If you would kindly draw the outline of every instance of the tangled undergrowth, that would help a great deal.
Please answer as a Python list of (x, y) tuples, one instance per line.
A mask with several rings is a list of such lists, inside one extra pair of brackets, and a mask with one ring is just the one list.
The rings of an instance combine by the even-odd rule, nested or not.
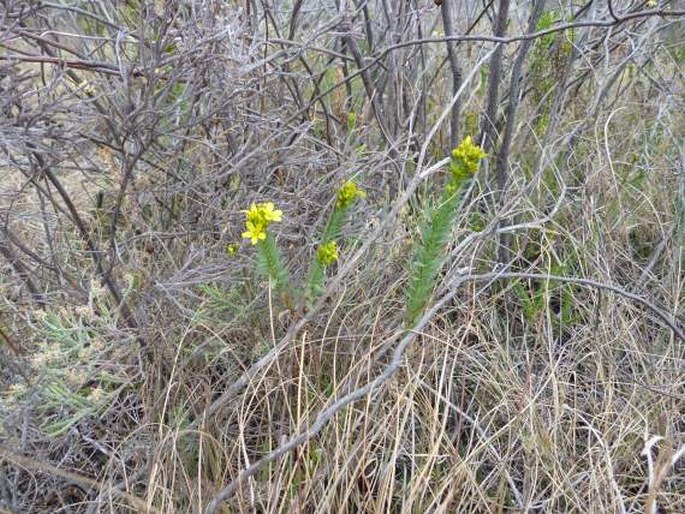
[(643, 512), (685, 512), (685, 183), (682, 7), (677, 1), (592, 3), (581, 9), (537, 0), (524, 5), (436, 2), (292, 2), (90, 3), (77, 6), (19, 1), (8, 4), (0, 33), (0, 214), (0, 512)]

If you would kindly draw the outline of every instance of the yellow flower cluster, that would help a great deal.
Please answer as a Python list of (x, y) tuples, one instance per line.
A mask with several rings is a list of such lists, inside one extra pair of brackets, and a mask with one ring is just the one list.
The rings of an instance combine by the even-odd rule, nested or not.
[(467, 136), (460, 144), (459, 146), (452, 151), (452, 161), (451, 170), (456, 179), (461, 179), (465, 178), (469, 175), (476, 173), (481, 159), (487, 156), (481, 147), (474, 144), (472, 140), (471, 136)]
[(339, 257), (337, 244), (334, 240), (321, 245), (317, 252), (317, 258), (324, 266), (328, 266), (335, 262)]
[(266, 240), (267, 228), (272, 222), (279, 222), (282, 218), (282, 211), (276, 209), (272, 201), (258, 204), (252, 204), (249, 210), (245, 211), (246, 215), (246, 230), (242, 235), (243, 238), (250, 239), (252, 244), (255, 245), (261, 240)]
[(340, 209), (344, 209), (348, 207), (358, 198), (365, 198), (366, 194), (353, 180), (348, 180), (338, 189), (336, 207)]

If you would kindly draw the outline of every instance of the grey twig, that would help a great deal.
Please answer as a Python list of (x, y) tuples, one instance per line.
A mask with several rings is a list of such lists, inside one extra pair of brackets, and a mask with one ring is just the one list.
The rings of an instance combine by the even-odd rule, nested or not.
[[(446, 43), (450, 67), (452, 75), (452, 90), (455, 95), (461, 86), (462, 78), (462, 72), (457, 55), (454, 41), (447, 41)], [(450, 139), (451, 148), (455, 148), (458, 144), (460, 139), (459, 126), (461, 106), (461, 102), (457, 101), (453, 107), (451, 116)], [(453, 37), (455, 33), (453, 22), (452, 0), (444, 0), (441, 9), (444, 32), (447, 37)]]

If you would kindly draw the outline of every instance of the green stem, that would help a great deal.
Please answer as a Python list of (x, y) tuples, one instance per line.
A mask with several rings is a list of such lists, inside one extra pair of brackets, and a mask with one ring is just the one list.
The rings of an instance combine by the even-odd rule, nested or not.
[(422, 231), (422, 240), (415, 257), (411, 270), (406, 296), (406, 306), (405, 323), (408, 328), (413, 327), (425, 309), (432, 294), (437, 284), (438, 275), (445, 261), (445, 251), (450, 239), (453, 224), (463, 191), (470, 182), (470, 177), (466, 179), (465, 175), (454, 175), (442, 193), (440, 203), (428, 212), (427, 221)]
[(286, 291), (289, 283), (289, 275), (287, 270), (283, 264), (281, 253), (276, 244), (275, 240), (271, 234), (267, 234), (267, 238), (259, 242), (257, 246), (258, 254), (258, 270), (261, 275), (269, 279), (277, 292), (282, 293)]

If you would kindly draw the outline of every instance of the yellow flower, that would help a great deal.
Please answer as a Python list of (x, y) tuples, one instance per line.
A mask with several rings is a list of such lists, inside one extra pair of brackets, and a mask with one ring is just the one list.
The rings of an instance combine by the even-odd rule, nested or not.
[(261, 215), (263, 219), (269, 222), (280, 222), (282, 219), (282, 211), (275, 209), (274, 203), (270, 202), (259, 204), (258, 208), (260, 209)]
[(452, 151), (452, 156), (453, 162), (451, 167), (453, 174), (472, 174), (476, 172), (481, 159), (487, 156), (487, 155), (480, 146), (475, 145), (472, 140), (471, 136), (467, 136), (460, 144), (459, 146)]
[(336, 206), (340, 209), (344, 209), (348, 207), (358, 198), (365, 198), (366, 194), (353, 180), (349, 180), (341, 186), (337, 194), (337, 199)]
[(317, 252), (317, 258), (324, 266), (328, 266), (337, 261), (339, 257), (337, 244), (334, 240), (321, 245)]
[(266, 240), (267, 228), (272, 222), (278, 222), (282, 220), (282, 211), (275, 209), (274, 203), (270, 202), (256, 204), (251, 204), (250, 209), (245, 211), (246, 217), (246, 230), (242, 235), (243, 238), (250, 239), (254, 246), (261, 240)]
[(282, 217), (282, 211), (275, 209), (274, 202), (264, 202), (266, 203), (254, 204), (251, 205), (249, 210), (245, 211), (247, 220), (254, 223), (261, 224), (281, 221)]
[(255, 245), (261, 240), (266, 240), (266, 226), (262, 224), (257, 224), (247, 220), (246, 225), (246, 231), (242, 233), (242, 238), (250, 239), (252, 244)]

